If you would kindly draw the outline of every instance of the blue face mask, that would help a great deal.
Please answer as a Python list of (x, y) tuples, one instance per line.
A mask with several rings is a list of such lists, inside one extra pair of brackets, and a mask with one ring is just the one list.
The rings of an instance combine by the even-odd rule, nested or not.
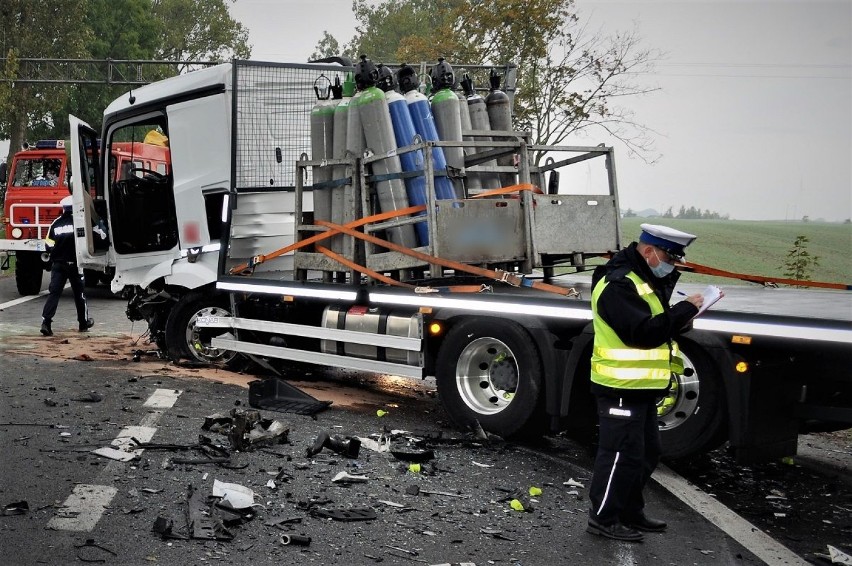
[(658, 264), (655, 268), (649, 265), (649, 267), (653, 275), (658, 278), (663, 278), (672, 273), (675, 269), (674, 265), (661, 261), (658, 255), (656, 250), (653, 251), (658, 260)]

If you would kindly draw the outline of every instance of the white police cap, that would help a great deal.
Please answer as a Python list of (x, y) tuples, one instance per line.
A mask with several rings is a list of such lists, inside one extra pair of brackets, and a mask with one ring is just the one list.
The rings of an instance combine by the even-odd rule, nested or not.
[(661, 225), (648, 224), (642, 223), (640, 227), (642, 231), (640, 235), (640, 241), (655, 246), (680, 259), (685, 256), (685, 248), (695, 240), (697, 236), (685, 232)]

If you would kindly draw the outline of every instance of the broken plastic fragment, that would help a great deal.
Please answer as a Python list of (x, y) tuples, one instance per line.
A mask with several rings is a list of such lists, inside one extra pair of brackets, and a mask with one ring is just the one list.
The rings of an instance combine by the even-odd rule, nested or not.
[(418, 463), (413, 463), (408, 466), (408, 471), (412, 472), (413, 473), (420, 473), (421, 471), (421, 465)]
[(368, 481), (369, 478), (367, 476), (359, 475), (354, 475), (350, 474), (345, 471), (342, 471), (335, 475), (335, 476), (332, 480), (333, 483), (360, 483)]
[(564, 482), (563, 483), (564, 486), (576, 487), (580, 488), (584, 488), (584, 484), (578, 482), (572, 478), (571, 477), (568, 481)]
[(846, 553), (831, 545), (827, 545), (828, 550), (831, 561), (834, 564), (839, 564), (847, 566), (852, 566), (852, 556)]
[(250, 507), (254, 504), (254, 492), (250, 489), (238, 484), (222, 482), (215, 480), (211, 494), (215, 497), (220, 497), (222, 502), (227, 503), (232, 509), (244, 509)]
[(533, 486), (532, 485), (529, 489), (529, 494), (534, 497), (542, 494), (542, 490), (540, 488)]
[(381, 409), (378, 409), (376, 412), (377, 417), (383, 417), (388, 414), (388, 412)]
[(364, 437), (357, 437), (363, 447), (378, 453), (387, 452), (390, 448), (390, 439), (382, 435), (379, 440), (375, 440)]

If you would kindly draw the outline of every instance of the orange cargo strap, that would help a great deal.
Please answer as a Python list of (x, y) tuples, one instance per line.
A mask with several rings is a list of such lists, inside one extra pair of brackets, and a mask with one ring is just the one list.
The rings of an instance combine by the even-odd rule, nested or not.
[(414, 288), (414, 285), (398, 281), (368, 268), (360, 265), (320, 245), (316, 246), (317, 251), (339, 263), (351, 269), (359, 272), (390, 285), (410, 288)]
[(779, 284), (792, 285), (806, 287), (813, 287), (846, 290), (852, 290), (852, 285), (839, 283), (823, 282), (763, 276), (732, 272), (719, 269), (690, 262), (682, 262), (678, 264), (682, 270), (701, 274), (717, 276), (738, 279), (750, 282), (765, 284)]
[[(230, 269), (230, 274), (247, 274), (251, 272), (256, 265), (333, 236), (339, 234), (339, 231), (327, 231), (307, 238), (267, 254), (254, 256), (249, 263), (245, 263), (234, 267)], [(358, 219), (343, 225), (349, 228), (355, 228), (372, 222), (376, 222), (410, 214), (415, 214), (426, 210), (425, 205), (419, 205), (396, 210), (390, 211)]]
[(541, 190), (535, 185), (528, 183), (523, 183), (490, 190), (470, 196), (471, 199), (487, 198), (487, 197), (530, 190), (538, 194), (543, 194)]
[(434, 256), (401, 246), (365, 233), (358, 232), (350, 228), (325, 221), (319, 220), (317, 224), (369, 242), (384, 248), (395, 251), (427, 263), (439, 265), (455, 270), (469, 273), (503, 282), (513, 286), (520, 286), (529, 287), (566, 296), (575, 296), (579, 294), (575, 289), (559, 287), (538, 281), (529, 280), (520, 275), (500, 270), (489, 270)]

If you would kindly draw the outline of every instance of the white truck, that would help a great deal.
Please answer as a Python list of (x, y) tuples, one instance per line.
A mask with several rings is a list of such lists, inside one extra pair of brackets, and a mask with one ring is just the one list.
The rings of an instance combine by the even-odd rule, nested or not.
[[(154, 83), (121, 96), (106, 109), (100, 134), (71, 116), (74, 169), (93, 173), (74, 177), (73, 191), (79, 262), (87, 267), (114, 262), (113, 290), (132, 289), (127, 316), (148, 322), (152, 340), (173, 358), (230, 363), (245, 355), (272, 366), (279, 360), (417, 378), (435, 376), (440, 399), (450, 417), (461, 426), (477, 421), (486, 430), (509, 437), (566, 429), (581, 435), (593, 434), (596, 420), (588, 380), (592, 336), (589, 294), (579, 278), (588, 261), (622, 247), (612, 147), (535, 147), (519, 132), (466, 131), (464, 142), (415, 142), (395, 151), (310, 160), (310, 115), (317, 100), (312, 87), (319, 76), (340, 80), (352, 69), (333, 64), (291, 64), (237, 61)], [(686, 359), (686, 372), (673, 376), (669, 395), (658, 404), (665, 454), (676, 459), (712, 449), (727, 440), (740, 461), (795, 454), (798, 433), (815, 424), (830, 429), (852, 424), (852, 299), (848, 292), (750, 289), (732, 291), (678, 340)], [(516, 178), (518, 193), (437, 201), (433, 185), (435, 147), (465, 146), (465, 176), (499, 172)], [(113, 143), (141, 140), (152, 129), (168, 137), (171, 171), (113, 182), (98, 156), (84, 151), (100, 136), (105, 153)], [(417, 215), (379, 217), (377, 186), (393, 178), (382, 161), (408, 151), (421, 151), (429, 198)], [(107, 201), (110, 250), (94, 250), (83, 192), (90, 191)], [(430, 242), (412, 250), (374, 243), (398, 227), (426, 221)], [(313, 214), (314, 192), (334, 189), (350, 219), (331, 223)], [(572, 168), (581, 168), (581, 194), (567, 194), (564, 188)], [(601, 190), (585, 191), (590, 179), (602, 180)]]

